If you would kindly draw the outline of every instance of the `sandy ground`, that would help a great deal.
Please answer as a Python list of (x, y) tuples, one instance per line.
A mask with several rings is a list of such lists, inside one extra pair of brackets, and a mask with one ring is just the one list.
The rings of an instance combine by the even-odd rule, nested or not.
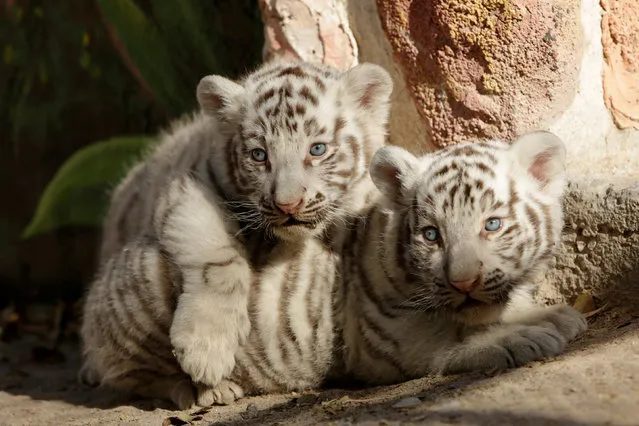
[(0, 425), (112, 425), (129, 424), (152, 425), (170, 424), (219, 425), (264, 425), (268, 424), (393, 425), (427, 424), (486, 425), (639, 425), (639, 313), (612, 308), (590, 318), (591, 327), (588, 332), (572, 344), (567, 353), (558, 359), (491, 375), (471, 375), (443, 378), (426, 378), (391, 386), (346, 391), (334, 389), (300, 394), (274, 395), (242, 399), (232, 406), (208, 408), (196, 414), (157, 407), (160, 402), (131, 399), (111, 392), (92, 389), (77, 384), (75, 378), (78, 365), (77, 346), (68, 342), (63, 345), (60, 352), (50, 353), (36, 347), (39, 341), (33, 336), (24, 336), (17, 341), (0, 347)]

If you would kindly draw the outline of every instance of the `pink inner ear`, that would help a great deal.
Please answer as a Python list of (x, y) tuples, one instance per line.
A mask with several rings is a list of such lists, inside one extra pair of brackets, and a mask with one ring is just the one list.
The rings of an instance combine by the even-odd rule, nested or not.
[(394, 167), (390, 166), (384, 166), (386, 167), (382, 167), (382, 174), (385, 176), (385, 180), (392, 182), (394, 183), (392, 184), (398, 185), (400, 180), (400, 173), (398, 169)]
[(218, 95), (214, 93), (209, 92), (202, 96), (203, 103), (207, 110), (212, 111), (210, 112), (215, 112), (220, 109), (223, 105), (222, 98)]
[(551, 158), (551, 154), (546, 151), (536, 156), (534, 161), (531, 165), (528, 170), (536, 179), (544, 185), (548, 182), (549, 177), (547, 167), (548, 162)]

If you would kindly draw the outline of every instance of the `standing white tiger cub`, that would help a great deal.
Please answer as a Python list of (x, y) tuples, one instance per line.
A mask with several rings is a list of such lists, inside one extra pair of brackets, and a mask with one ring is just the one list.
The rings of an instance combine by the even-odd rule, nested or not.
[[(314, 362), (300, 362), (287, 371), (278, 374), (274, 389), (300, 388), (318, 385), (330, 366), (333, 337), (330, 304), (333, 279), (333, 255), (321, 236), (329, 224), (343, 220), (363, 208), (374, 189), (367, 170), (373, 153), (384, 144), (392, 80), (382, 68), (366, 63), (343, 73), (328, 67), (301, 62), (265, 65), (238, 84), (218, 76), (205, 77), (196, 90), (203, 113), (174, 126), (148, 158), (132, 169), (113, 195), (105, 225), (99, 273), (87, 292), (81, 333), (85, 358), (82, 373), (84, 380), (149, 396), (172, 399), (180, 408), (220, 401), (220, 393), (238, 396), (241, 390), (224, 380), (234, 370), (236, 353), (250, 334), (261, 349), (246, 356), (267, 370), (283, 361), (274, 343), (286, 337), (292, 358), (311, 355)], [(293, 324), (302, 313), (315, 323), (309, 330)], [(302, 291), (309, 293), (302, 302), (290, 300)]]
[(373, 158), (371, 172), (374, 181), (386, 198), (368, 210), (366, 216), (342, 242), (343, 278), (334, 308), (341, 337), (336, 349), (343, 362), (342, 373), (351, 374), (369, 383), (390, 383), (434, 373), (449, 373), (521, 366), (529, 362), (559, 355), (569, 341), (586, 328), (584, 317), (569, 306), (537, 307), (531, 301), (530, 284), (535, 275), (545, 270), (559, 243), (563, 222), (561, 202), (565, 180), (564, 165), (565, 150), (562, 141), (548, 132), (535, 132), (523, 136), (512, 145), (496, 142), (457, 145), (419, 158), (397, 147), (382, 148)]

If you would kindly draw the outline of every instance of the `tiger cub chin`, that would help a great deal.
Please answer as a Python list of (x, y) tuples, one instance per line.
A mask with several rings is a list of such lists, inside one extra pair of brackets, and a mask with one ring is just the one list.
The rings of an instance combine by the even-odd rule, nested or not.
[(534, 305), (531, 298), (531, 282), (536, 275), (545, 271), (559, 244), (563, 224), (562, 204), (565, 176), (564, 164), (565, 147), (557, 137), (547, 132), (533, 132), (523, 136), (511, 145), (496, 141), (461, 144), (418, 158), (398, 147), (381, 148), (372, 159), (371, 177), (386, 198), (375, 205), (343, 244), (344, 283), (336, 301), (337, 325), (341, 332), (339, 352), (344, 371), (370, 383), (390, 383), (434, 373), (454, 373), (520, 366), (532, 361), (557, 356), (576, 335), (587, 328), (582, 315), (567, 305), (544, 307)]

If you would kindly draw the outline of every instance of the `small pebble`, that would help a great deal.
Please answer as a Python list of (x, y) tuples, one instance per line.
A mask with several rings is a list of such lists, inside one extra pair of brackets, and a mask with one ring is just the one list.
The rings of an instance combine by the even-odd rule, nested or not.
[(393, 405), (391, 406), (394, 408), (407, 408), (414, 407), (420, 404), (421, 404), (421, 400), (419, 398), (415, 397), (408, 397), (402, 399)]

